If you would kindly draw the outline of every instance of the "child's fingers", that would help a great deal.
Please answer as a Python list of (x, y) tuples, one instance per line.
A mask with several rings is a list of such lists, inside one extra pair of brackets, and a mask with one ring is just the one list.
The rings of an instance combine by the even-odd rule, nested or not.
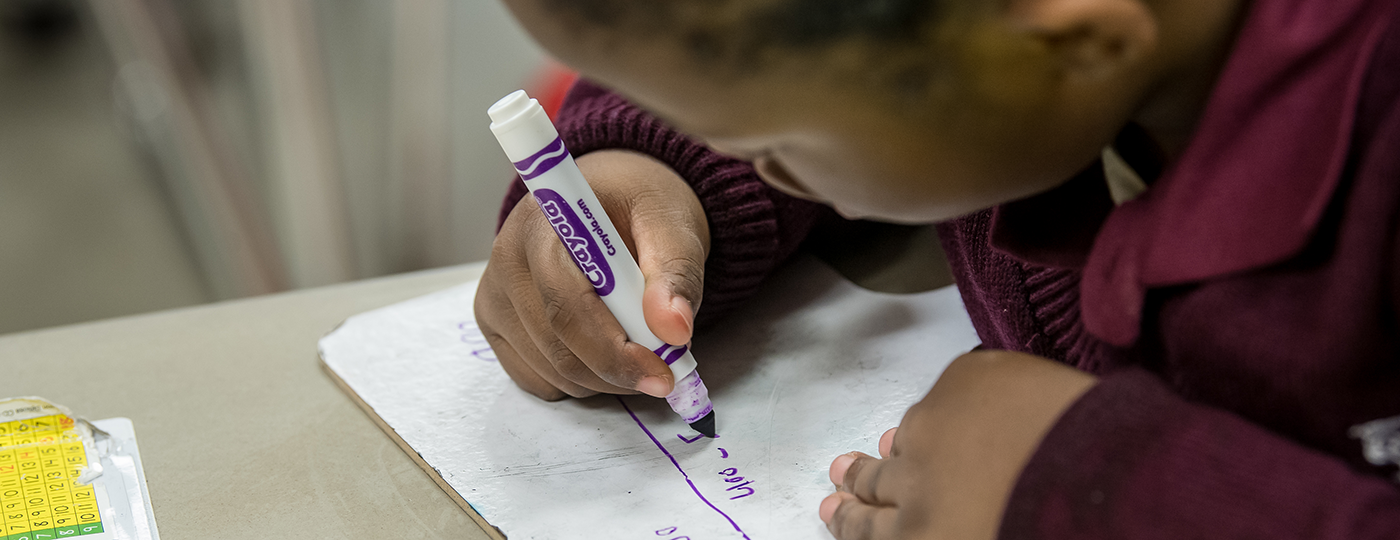
[(702, 300), (704, 267), (709, 247), (709, 232), (704, 210), (691, 188), (668, 166), (648, 156), (627, 152), (614, 152), (608, 157), (615, 166), (606, 184), (618, 188), (615, 208), (627, 217), (615, 221), (621, 234), (629, 235), (631, 247), (646, 280), (643, 302), (643, 313), (649, 328), (657, 337), (673, 345), (689, 344), (694, 328), (694, 316)]
[(649, 377), (662, 379), (669, 392), (671, 372), (664, 362), (645, 349), (629, 351), (626, 333), (583, 275), (579, 272), (563, 247), (556, 242), (539, 243), (528, 255), (532, 284), (512, 296), (521, 311), (532, 313), (521, 318), (544, 322), (527, 327), (538, 348), (560, 375), (584, 387), (600, 392), (619, 394), (633, 393), (642, 379)]
[(846, 473), (850, 465), (855, 459), (852, 452), (847, 454), (843, 454), (835, 458), (829, 468), (829, 478), (833, 484), (839, 489)]
[(520, 388), (546, 401), (555, 401), (565, 398), (567, 394), (550, 384), (530, 368), (510, 344), (500, 334), (483, 332), (502, 368)]
[[(832, 495), (840, 500), (827, 522), (828, 529), (838, 540), (893, 540), (899, 537), (896, 527), (897, 508), (889, 506), (879, 506), (868, 504), (847, 493), (839, 493)], [(824, 500), (823, 507), (828, 504)]]
[(568, 395), (579, 397), (594, 393), (559, 376), (547, 362), (542, 362), (536, 344), (526, 331), (521, 317), (529, 316), (517, 310), (511, 297), (530, 287), (530, 272), (524, 247), (534, 244), (531, 230), (540, 228), (542, 219), (539, 210), (523, 198), (511, 212), (492, 246), (492, 253), (480, 281), (474, 303), (474, 311), (477, 324), (495, 353), (502, 367), (518, 386), (542, 399), (553, 401)]
[(695, 303), (690, 299), (688, 294), (681, 294), (676, 291), (699, 286), (678, 285), (679, 282), (698, 281), (699, 277), (689, 278), (682, 277), (689, 271), (678, 267), (689, 263), (673, 260), (659, 267), (650, 264), (643, 268), (646, 279), (646, 285), (643, 297), (643, 313), (649, 329), (659, 338), (672, 345), (684, 345), (690, 342), (694, 329)]
[(637, 217), (635, 229), (641, 269), (645, 277), (646, 285), (643, 297), (643, 312), (649, 328), (659, 338), (675, 346), (690, 343), (694, 328), (694, 317), (702, 296), (705, 252), (694, 232), (677, 225), (674, 221), (663, 223), (664, 219), (659, 217), (645, 218)]
[(526, 328), (516, 319), (506, 319), (493, 330), (512, 345), (513, 352), (517, 354), (522, 363), (550, 385), (575, 398), (588, 397), (599, 392), (586, 387), (562, 375), (550, 360), (541, 353), (536, 342)]
[[(506, 287), (500, 285), (502, 273), (489, 271), (483, 275), (474, 304), (474, 312), (478, 326), (491, 347), (502, 367), (518, 386), (543, 400), (554, 401), (566, 397), (566, 393), (537, 372), (517, 349), (517, 345), (533, 350), (534, 344), (520, 327), (519, 319), (506, 294)], [(515, 335), (514, 342), (507, 333)], [(500, 329), (508, 329), (505, 334)]]
[(850, 493), (867, 503), (879, 505), (892, 505), (897, 498), (897, 492), (902, 484), (901, 476), (898, 472), (899, 462), (895, 460), (883, 460), (858, 452), (849, 454), (854, 458), (847, 467), (841, 483), (841, 491)]
[(888, 458), (893, 456), (893, 447), (895, 435), (898, 427), (887, 430), (881, 437), (878, 444), (878, 450), (882, 458)]
[(559, 366), (564, 365), (562, 361), (556, 362), (542, 352), (554, 339), (552, 331), (544, 318), (540, 302), (528, 273), (508, 273), (508, 284), (496, 289), (503, 289), (507, 306), (494, 309), (496, 317), (489, 322), (493, 330), (509, 342), (524, 364), (551, 385), (573, 397), (587, 397), (600, 392), (592, 387), (608, 386), (599, 379), (579, 381), (566, 376), (567, 371), (561, 371)]
[(499, 331), (508, 338), (528, 364), (545, 379), (575, 398), (602, 392), (618, 393), (618, 388), (606, 382), (597, 375), (560, 340), (552, 316), (547, 310), (535, 284), (526, 277), (527, 283), (511, 287), (511, 301), (519, 321), (519, 325), (505, 324)]

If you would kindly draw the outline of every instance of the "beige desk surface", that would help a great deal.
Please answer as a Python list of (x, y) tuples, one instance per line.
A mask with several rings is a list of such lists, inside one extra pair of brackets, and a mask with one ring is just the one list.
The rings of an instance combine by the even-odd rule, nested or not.
[[(64, 327), (0, 336), (0, 397), (36, 395), (64, 405), (91, 420), (125, 415), (134, 423), (160, 534), (166, 539), (329, 538), (484, 539), (488, 536), (318, 368), (316, 341), (349, 316), (478, 278), (485, 263), (477, 263), (302, 291)], [(952, 282), (931, 228), (887, 228), (839, 235), (814, 252), (860, 286), (890, 292), (929, 290)]]
[(70, 407), (75, 413), (93, 419), (126, 416), (134, 422), (159, 531), (164, 539), (333, 538), (428, 538), (483, 539), (487, 536), (318, 368), (316, 340), (348, 316), (478, 278), (484, 263), (467, 265), (296, 292), (4, 336), (0, 338), (0, 397), (36, 395)]

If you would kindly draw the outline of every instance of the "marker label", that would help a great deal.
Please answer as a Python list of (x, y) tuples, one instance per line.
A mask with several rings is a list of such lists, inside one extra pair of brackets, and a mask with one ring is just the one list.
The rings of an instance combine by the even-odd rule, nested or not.
[(536, 188), (532, 193), (536, 201), (561, 241), (600, 297), (605, 297), (613, 291), (615, 284), (613, 273), (598, 243), (568, 202), (554, 190), (543, 188)]

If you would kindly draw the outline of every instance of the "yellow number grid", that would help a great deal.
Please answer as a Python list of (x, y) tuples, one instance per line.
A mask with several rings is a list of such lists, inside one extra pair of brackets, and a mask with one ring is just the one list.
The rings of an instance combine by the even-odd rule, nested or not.
[(0, 540), (44, 540), (100, 533), (103, 528), (94, 491), (90, 485), (78, 485), (76, 480), (87, 463), (87, 456), (73, 419), (62, 414), (0, 423)]

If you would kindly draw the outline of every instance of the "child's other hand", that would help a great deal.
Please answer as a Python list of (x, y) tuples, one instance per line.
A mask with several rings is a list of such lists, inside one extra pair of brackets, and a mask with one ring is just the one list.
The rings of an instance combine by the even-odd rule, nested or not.
[(1005, 351), (973, 351), (952, 363), (926, 397), (909, 410), (897, 430), (892, 429), (880, 439), (880, 459), (856, 452), (840, 456), (831, 465), (830, 474), (839, 491), (821, 502), (818, 514), (838, 540), (879, 540), (901, 538), (944, 538), (964, 540), (990, 540), (996, 537), (1005, 506), (1020, 472), (1052, 425), (1074, 401), (1096, 383), (1095, 377), (1043, 358)]
[[(523, 389), (548, 401), (601, 393), (645, 393), (663, 398), (675, 384), (669, 367), (651, 351), (626, 339), (626, 334), (562, 246), (532, 197), (527, 194), (512, 210), (496, 238), (474, 302), (476, 320), (507, 374)], [(669, 167), (641, 153), (605, 149), (582, 156), (576, 161), (623, 238), (611, 239), (616, 243), (626, 242), (647, 280), (642, 309), (651, 331), (666, 342), (679, 345), (690, 342), (695, 309), (700, 305), (704, 265), (709, 247), (709, 232), (704, 211), (690, 187)]]

